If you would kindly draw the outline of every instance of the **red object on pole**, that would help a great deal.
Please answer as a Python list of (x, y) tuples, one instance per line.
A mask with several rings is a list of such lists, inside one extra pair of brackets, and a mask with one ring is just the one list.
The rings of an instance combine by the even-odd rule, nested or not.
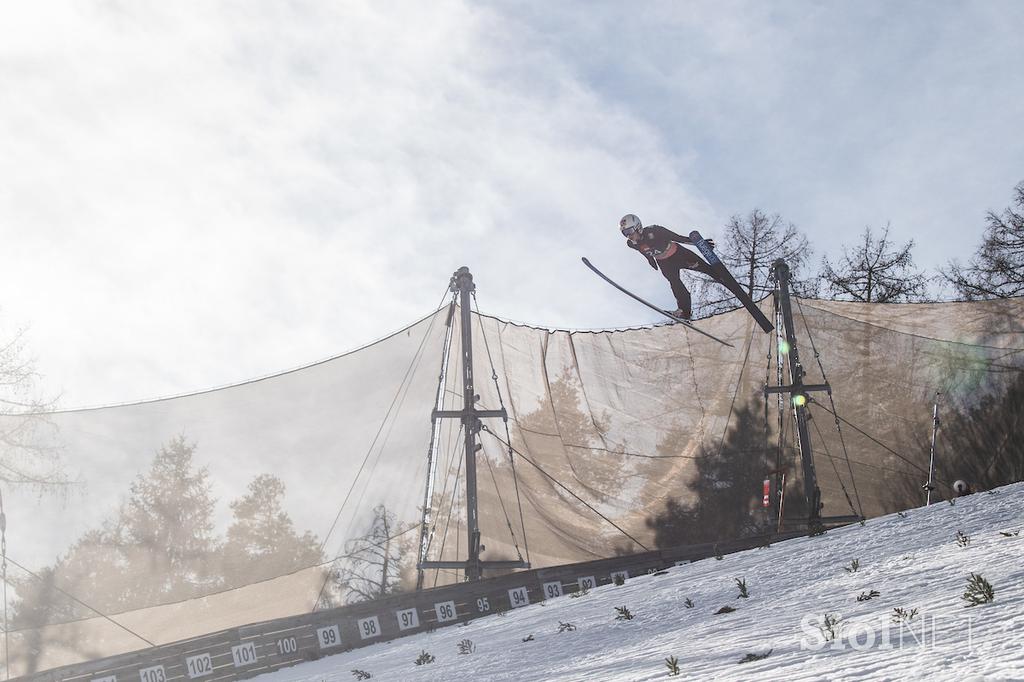
[(771, 480), (766, 478), (763, 483), (763, 506), (766, 508), (771, 506), (770, 496), (771, 486)]

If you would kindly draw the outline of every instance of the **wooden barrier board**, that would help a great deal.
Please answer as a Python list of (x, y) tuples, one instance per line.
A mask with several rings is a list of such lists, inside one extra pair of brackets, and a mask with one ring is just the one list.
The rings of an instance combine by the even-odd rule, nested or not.
[(626, 579), (691, 561), (744, 550), (806, 534), (795, 532), (769, 537), (754, 537), (713, 544), (695, 545), (567, 565), (535, 569), (482, 580), (393, 595), (382, 599), (242, 626), (178, 642), (40, 672), (24, 678), (49, 682), (155, 682), (240, 680), (296, 664), (375, 643), (534, 604), (613, 582), (617, 575)]

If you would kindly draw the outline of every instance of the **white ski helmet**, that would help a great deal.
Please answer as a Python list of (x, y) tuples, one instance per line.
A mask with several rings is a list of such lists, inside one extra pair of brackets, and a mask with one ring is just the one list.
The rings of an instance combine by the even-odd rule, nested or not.
[(643, 226), (639, 218), (634, 214), (627, 214), (620, 219), (620, 231), (624, 236), (629, 237), (639, 233), (642, 230)]

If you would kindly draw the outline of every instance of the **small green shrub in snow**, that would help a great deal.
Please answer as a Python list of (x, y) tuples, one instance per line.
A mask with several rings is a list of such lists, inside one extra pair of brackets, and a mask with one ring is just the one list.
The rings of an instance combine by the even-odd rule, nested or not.
[(918, 608), (908, 610), (898, 607), (893, 609), (893, 613), (890, 615), (893, 623), (909, 622), (918, 614)]
[(962, 599), (968, 602), (967, 606), (970, 607), (987, 603), (993, 602), (995, 593), (992, 585), (984, 578), (979, 574), (971, 573), (968, 579), (967, 589), (962, 596)]

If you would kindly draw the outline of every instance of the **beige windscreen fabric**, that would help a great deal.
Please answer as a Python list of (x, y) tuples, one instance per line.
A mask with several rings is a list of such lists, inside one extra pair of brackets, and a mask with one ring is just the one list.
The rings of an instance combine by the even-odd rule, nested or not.
[[(76, 482), (66, 496), (41, 495), (30, 487), (4, 485), (9, 565), (12, 675), (144, 647), (131, 631), (153, 642), (181, 639), (228, 626), (310, 611), (320, 598), (345, 599), (331, 587), (331, 570), (345, 567), (346, 541), (364, 535), (381, 505), (392, 515), (405, 581), (412, 580), (427, 471), (427, 456), (448, 318), (447, 307), (382, 341), (321, 363), (240, 385), (152, 402), (51, 414), (26, 444), (59, 450), (66, 476)], [(486, 419), (477, 466), (483, 559), (529, 558), (535, 568), (639, 551), (696, 532), (685, 524), (702, 518), (704, 536), (718, 532), (706, 519), (732, 515), (742, 520), (720, 528), (752, 532), (775, 523), (760, 507), (761, 482), (776, 465), (781, 437), (790, 513), (800, 514), (802, 492), (791, 409), (779, 414), (776, 395), (764, 401), (763, 386), (776, 381), (776, 336), (763, 334), (743, 309), (696, 322), (702, 329), (732, 343), (729, 348), (678, 325), (599, 331), (550, 330), (474, 315), (474, 373), (480, 409), (507, 408), (514, 460), (510, 460), (503, 421)], [(861, 512), (871, 516), (922, 504), (935, 392), (946, 414), (963, 413), (984, 401), (995, 411), (1024, 368), (1024, 299), (991, 302), (878, 305), (805, 300), (793, 302), (799, 349), (809, 384), (830, 381), (842, 439), (827, 394), (813, 395), (811, 436), (825, 516)], [(151, 475), (156, 453), (177, 443), (191, 448), (190, 471), (203, 469), (205, 493), (182, 493), (182, 506), (205, 500), (207, 545), (182, 559), (173, 547), (135, 542), (127, 549), (108, 539), (133, 499), (146, 492), (138, 482)], [(458, 420), (439, 421), (429, 558), (465, 559), (466, 542), (462, 436)], [(227, 561), (224, 547), (250, 485), (262, 475), (278, 479), (275, 511), (287, 516), (294, 532), (279, 540), (282, 553), (293, 555), (303, 546), (305, 564), (297, 566), (273, 554), (273, 538), (248, 562)], [(110, 596), (119, 586), (57, 564), (75, 548), (79, 557), (96, 557), (144, 584), (124, 599)], [(940, 449), (940, 489), (956, 478), (1015, 476), (1002, 460), (958, 474), (958, 453)], [(443, 394), (445, 410), (461, 408), (458, 313)], [(977, 439), (966, 418), (949, 421), (958, 449)], [(429, 571), (426, 586), (459, 580), (455, 571)], [(722, 505), (726, 490), (738, 487), (750, 502)], [(3, 433), (18, 431), (20, 417), (0, 416)], [(190, 537), (188, 522), (176, 531), (146, 537)], [(112, 616), (121, 629), (82, 604)], [(253, 565), (269, 570), (254, 580)], [(771, 298), (760, 304), (772, 318)]]

